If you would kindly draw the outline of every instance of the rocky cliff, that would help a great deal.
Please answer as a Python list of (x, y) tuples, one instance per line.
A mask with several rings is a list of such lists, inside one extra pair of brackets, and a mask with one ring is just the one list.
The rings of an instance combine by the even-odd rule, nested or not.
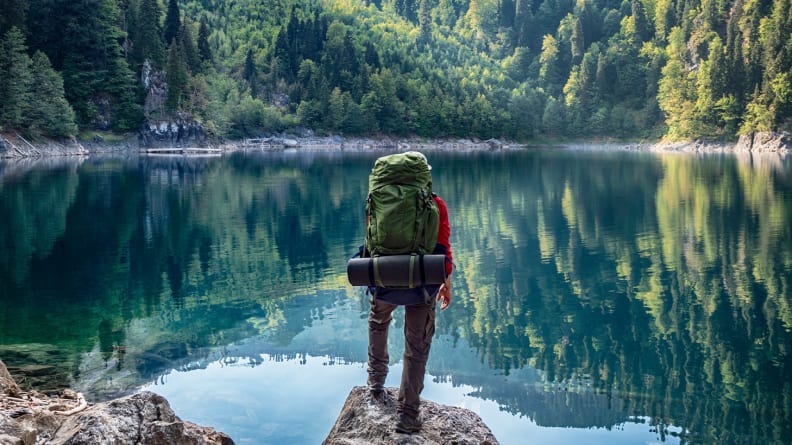
[(792, 149), (792, 138), (788, 132), (758, 132), (740, 136), (738, 141), (734, 148), (735, 151), (749, 151), (789, 153)]
[(165, 119), (157, 121), (151, 120), (145, 121), (138, 132), (138, 143), (140, 147), (152, 148), (153, 147), (205, 147), (210, 144), (210, 139), (202, 125), (191, 117), (183, 114), (179, 114), (169, 119)]
[(66, 445), (92, 445), (102, 443), (133, 443), (153, 445), (234, 445), (233, 440), (225, 434), (210, 428), (183, 421), (174, 413), (166, 399), (151, 392), (144, 392), (106, 402), (89, 405), (79, 394), (66, 390), (59, 396), (47, 396), (34, 391), (22, 392), (0, 360), (0, 444), (29, 445), (41, 444)]
[(383, 398), (373, 398), (365, 387), (353, 387), (336, 421), (322, 445), (391, 445), (395, 444), (426, 445), (454, 444), (461, 445), (497, 445), (498, 441), (477, 414), (464, 408), (442, 405), (426, 400), (421, 400), (421, 416), (423, 420), (423, 426), (420, 432), (411, 435), (396, 433), (394, 427), (397, 421), (396, 404), (398, 389), (388, 387)]

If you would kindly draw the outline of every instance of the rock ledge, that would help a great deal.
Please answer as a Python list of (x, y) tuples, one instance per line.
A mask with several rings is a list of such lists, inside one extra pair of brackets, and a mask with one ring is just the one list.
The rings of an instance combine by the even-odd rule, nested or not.
[(27, 393), (21, 391), (0, 360), (0, 445), (29, 445), (43, 444), (64, 445), (90, 445), (104, 443), (121, 444), (178, 445), (234, 445), (233, 440), (225, 434), (210, 428), (183, 421), (174, 413), (166, 399), (152, 392), (144, 392), (89, 406), (80, 395), (68, 390), (60, 397), (51, 397), (31, 391)]
[(322, 445), (436, 445), (445, 444), (468, 445), (498, 445), (499, 442), (477, 414), (467, 409), (443, 405), (421, 399), (421, 416), (423, 420), (423, 426), (420, 432), (411, 435), (396, 433), (394, 427), (397, 421), (396, 409), (397, 389), (387, 388), (384, 396), (379, 400), (372, 398), (367, 388), (359, 386), (352, 389), (341, 411), (335, 424)]

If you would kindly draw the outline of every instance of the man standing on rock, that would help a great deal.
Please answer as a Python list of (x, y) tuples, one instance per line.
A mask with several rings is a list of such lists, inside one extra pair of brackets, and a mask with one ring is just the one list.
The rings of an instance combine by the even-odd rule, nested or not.
[[(380, 401), (385, 395), (384, 385), (388, 371), (389, 360), (388, 349), (388, 330), (393, 311), (402, 304), (405, 308), (405, 318), (404, 329), (405, 341), (404, 362), (398, 396), (397, 407), (399, 418), (395, 428), (397, 432), (410, 434), (420, 431), (422, 423), (419, 417), (420, 397), (424, 384), (425, 369), (435, 328), (435, 301), (441, 301), (440, 309), (444, 310), (449, 306), (452, 298), (450, 276), (453, 269), (448, 212), (445, 202), (431, 191), (431, 167), (422, 153), (408, 152), (401, 155), (418, 162), (418, 176), (428, 178), (428, 206), (437, 206), (432, 210), (439, 219), (436, 243), (429, 253), (446, 255), (446, 281), (440, 285), (427, 285), (410, 289), (395, 289), (373, 286), (369, 287), (371, 308), (369, 313), (368, 386), (372, 397)], [(367, 226), (372, 225), (372, 215), (367, 209), (368, 217)], [(373, 175), (380, 164), (381, 157), (374, 168)], [(370, 194), (368, 206), (373, 206)], [(437, 221), (428, 225), (433, 228)]]

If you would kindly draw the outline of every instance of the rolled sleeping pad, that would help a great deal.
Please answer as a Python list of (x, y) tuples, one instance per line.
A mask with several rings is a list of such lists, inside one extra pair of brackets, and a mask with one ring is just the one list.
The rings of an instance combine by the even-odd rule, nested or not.
[(353, 258), (348, 261), (347, 270), (349, 282), (354, 286), (376, 286), (388, 288), (413, 288), (425, 285), (439, 285), (446, 281), (445, 254), (417, 255), (405, 254), (363, 258)]

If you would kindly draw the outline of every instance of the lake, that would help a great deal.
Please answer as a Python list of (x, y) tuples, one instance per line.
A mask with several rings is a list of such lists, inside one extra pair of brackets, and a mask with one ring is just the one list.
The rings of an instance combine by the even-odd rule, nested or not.
[[(422, 397), (478, 412), (502, 444), (782, 444), (792, 437), (792, 159), (768, 154), (660, 154), (611, 150), (526, 149), (494, 152), (427, 152), (434, 174), (434, 188), (449, 204), (455, 264), (453, 304), (439, 315)], [(378, 153), (322, 152), (236, 153), (215, 157), (131, 157), (109, 156), (0, 162), (0, 357), (9, 367), (38, 366), (39, 372), (22, 383), (55, 389), (70, 385), (95, 402), (145, 389), (165, 395), (180, 418), (226, 431), (238, 444), (318, 444), (326, 437), (352, 387), (366, 382), (368, 300), (362, 289), (348, 286), (345, 265), (362, 242), (368, 174)], [(402, 310), (397, 311), (390, 334), (391, 368), (387, 386), (398, 386), (403, 348)]]

